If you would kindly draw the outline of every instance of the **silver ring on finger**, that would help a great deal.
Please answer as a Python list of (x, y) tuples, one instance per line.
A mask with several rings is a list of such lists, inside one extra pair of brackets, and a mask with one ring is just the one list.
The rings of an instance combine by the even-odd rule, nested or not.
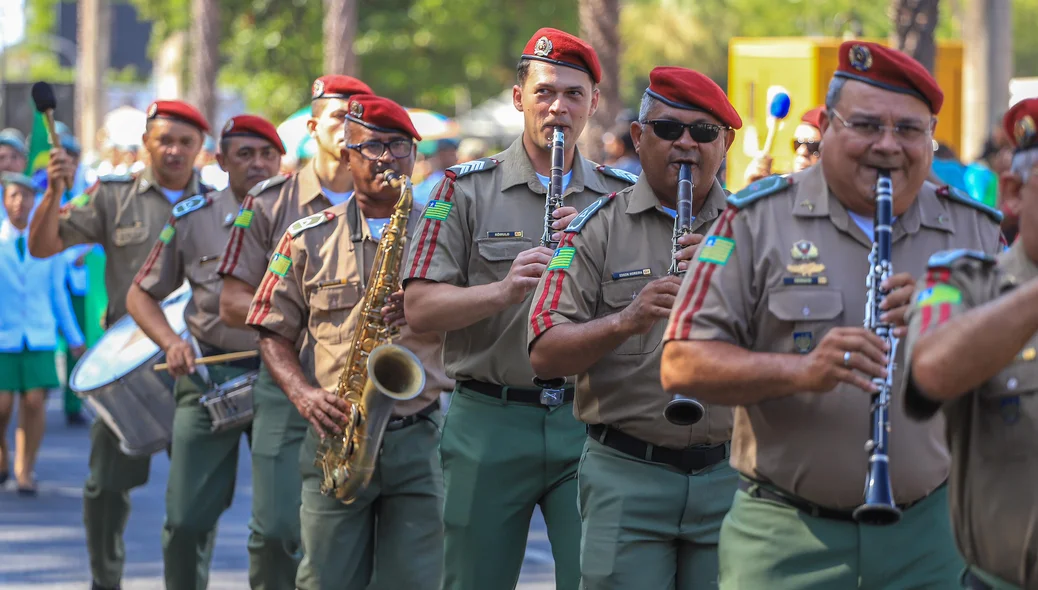
[(843, 365), (848, 368), (850, 367), (851, 357), (852, 353), (848, 351), (844, 352), (843, 359)]

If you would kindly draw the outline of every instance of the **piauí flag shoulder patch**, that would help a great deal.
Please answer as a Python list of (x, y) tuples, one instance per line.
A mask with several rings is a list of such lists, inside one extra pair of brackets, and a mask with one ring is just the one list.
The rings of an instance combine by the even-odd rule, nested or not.
[(428, 219), (439, 221), (443, 221), (447, 219), (454, 206), (453, 202), (435, 200), (431, 200), (427, 205), (422, 217)]
[(699, 249), (697, 260), (703, 262), (719, 265), (721, 266), (726, 265), (731, 255), (735, 248), (735, 241), (729, 238), (717, 236), (708, 236)]
[(285, 277), (291, 268), (292, 263), (292, 259), (289, 257), (280, 253), (275, 253), (272, 257), (268, 269), (270, 272), (280, 277)]
[(245, 229), (250, 227), (253, 217), (253, 210), (249, 209), (241, 209), (235, 219), (233, 225), (236, 227)]
[(175, 233), (175, 228), (171, 224), (167, 223), (160, 232), (159, 237), (160, 241), (165, 244), (169, 244)]
[(568, 269), (571, 265), (575, 255), (576, 248), (567, 246), (558, 248), (555, 252), (547, 267), (548, 270), (555, 270)]
[(916, 305), (921, 308), (936, 305), (943, 303), (958, 304), (962, 302), (962, 292), (957, 288), (948, 284), (937, 284), (920, 292), (916, 297)]

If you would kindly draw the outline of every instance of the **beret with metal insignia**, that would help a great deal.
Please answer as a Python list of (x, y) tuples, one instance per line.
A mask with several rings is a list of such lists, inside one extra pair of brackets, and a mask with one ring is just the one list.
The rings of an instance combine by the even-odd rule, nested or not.
[(221, 137), (224, 138), (238, 136), (251, 136), (269, 141), (283, 156), (286, 152), (284, 145), (274, 125), (265, 119), (254, 115), (244, 114), (229, 119), (225, 125)]
[(599, 60), (595, 51), (590, 44), (579, 38), (563, 31), (552, 28), (542, 28), (533, 35), (526, 45), (520, 60), (536, 60), (577, 69), (588, 73), (596, 84), (600, 82), (602, 74)]
[(340, 98), (345, 99), (355, 95), (368, 94), (373, 94), (372, 90), (367, 84), (356, 78), (344, 75), (326, 75), (315, 80), (312, 87), (312, 100), (327, 98)]
[(646, 92), (651, 96), (670, 106), (681, 109), (702, 111), (712, 115), (723, 124), (735, 129), (741, 128), (742, 120), (722, 89), (712, 80), (704, 74), (689, 69), (671, 66), (660, 66), (653, 69), (649, 74), (650, 84)]
[(854, 40), (848, 40), (841, 45), (839, 51), (839, 64), (834, 76), (858, 81), (886, 90), (913, 96), (927, 104), (934, 115), (939, 114), (945, 96), (934, 77), (917, 61), (903, 52), (874, 43)]
[(394, 132), (402, 132), (410, 136), (415, 140), (420, 141), (421, 137), (416, 129), (406, 109), (390, 99), (373, 95), (355, 95), (350, 100), (347, 119), (373, 130), (387, 133)]
[(150, 105), (146, 112), (147, 120), (160, 119), (167, 119), (182, 122), (194, 126), (204, 133), (209, 132), (209, 125), (204, 116), (193, 106), (185, 102), (177, 100), (157, 100)]
[(1004, 131), (1013, 142), (1017, 152), (1038, 147), (1038, 127), (1036, 123), (1038, 119), (1038, 98), (1028, 98), (1018, 102), (1004, 115), (1002, 123)]

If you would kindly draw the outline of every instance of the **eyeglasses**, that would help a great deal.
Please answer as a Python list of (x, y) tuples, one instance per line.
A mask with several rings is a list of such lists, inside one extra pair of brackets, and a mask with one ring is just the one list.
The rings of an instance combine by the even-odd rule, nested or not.
[(881, 124), (875, 121), (853, 121), (849, 122), (834, 109), (828, 110), (841, 122), (843, 126), (863, 139), (871, 141), (877, 141), (889, 130), (893, 133), (894, 137), (902, 143), (915, 143), (929, 136), (929, 129), (911, 124), (899, 124), (891, 126)]
[(709, 143), (715, 141), (723, 130), (727, 130), (727, 127), (704, 122), (696, 122), (687, 124), (671, 120), (649, 120), (641, 123), (651, 125), (655, 135), (663, 140), (674, 141), (679, 139), (687, 127), (691, 139), (698, 143)]
[(820, 152), (821, 141), (811, 141), (798, 139), (794, 138), (792, 142), (792, 148), (794, 153), (798, 153), (800, 146), (805, 146), (809, 154), (816, 154)]
[(365, 158), (372, 161), (381, 159), (384, 155), (387, 149), (394, 158), (399, 159), (403, 159), (408, 157), (412, 154), (413, 144), (412, 140), (401, 139), (397, 139), (389, 142), (371, 141), (355, 144), (350, 144), (345, 147), (359, 151)]

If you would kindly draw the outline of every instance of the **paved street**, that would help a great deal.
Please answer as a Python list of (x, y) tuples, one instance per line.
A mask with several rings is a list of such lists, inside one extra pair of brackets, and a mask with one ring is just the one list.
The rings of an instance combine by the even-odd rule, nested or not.
[[(52, 395), (48, 407), (48, 428), (38, 462), (39, 495), (35, 498), (23, 498), (15, 495), (13, 477), (0, 492), (0, 588), (7, 590), (87, 590), (90, 581), (81, 515), (81, 486), (87, 474), (88, 427), (67, 427), (60, 407), (60, 396)], [(123, 586), (124, 590), (159, 590), (163, 587), (160, 534), (163, 517), (165, 487), (169, 464), (165, 453), (153, 458), (149, 485), (132, 492), (133, 509), (126, 537), (128, 561)], [(243, 443), (239, 466), (237, 489), (234, 503), (221, 520), (209, 587), (214, 590), (247, 589), (247, 523), (252, 489), (247, 448)], [(530, 534), (520, 585), (521, 590), (547, 590), (553, 588), (553, 567), (543, 521), (538, 512)], [(13, 420), (8, 439), (13, 447), (14, 433)]]

